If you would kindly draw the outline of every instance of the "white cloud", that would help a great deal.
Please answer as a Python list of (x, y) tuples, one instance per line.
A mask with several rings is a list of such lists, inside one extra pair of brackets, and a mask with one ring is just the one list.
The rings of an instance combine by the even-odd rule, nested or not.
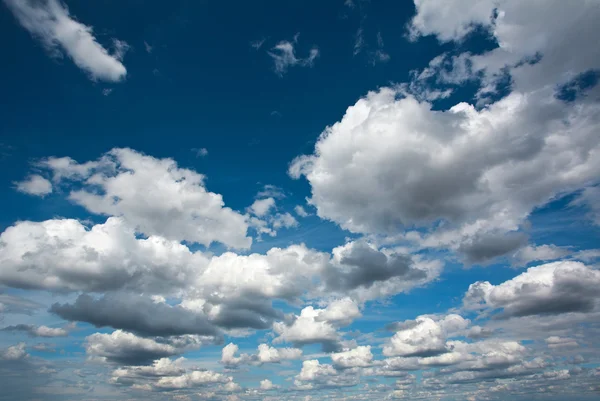
[(57, 0), (47, 0), (39, 2), (34, 2), (26, 0), (3, 0), (13, 13), (21, 25), (33, 35), (43, 42), (52, 55), (58, 56), (65, 52), (77, 66), (89, 74), (91, 79), (116, 82), (125, 78), (127, 72), (121, 61), (125, 42), (119, 41), (114, 55), (110, 55), (105, 48), (100, 45), (92, 33), (92, 28), (77, 21), (71, 16), (65, 6)]
[[(173, 159), (159, 159), (139, 153), (130, 149), (113, 149), (98, 160), (80, 164), (69, 158), (49, 158), (38, 165), (53, 171), (55, 181), (65, 180), (80, 181), (84, 188), (70, 191), (69, 199), (93, 213), (112, 216), (121, 216), (141, 232), (147, 235), (158, 235), (173, 240), (195, 242), (209, 246), (212, 242), (220, 242), (232, 248), (248, 248), (252, 240), (246, 234), (248, 226), (244, 216), (225, 206), (221, 195), (208, 192), (204, 185), (204, 176), (192, 170), (179, 168)], [(96, 191), (97, 187), (103, 190), (101, 194)]]
[(447, 351), (445, 342), (446, 338), (443, 329), (440, 324), (428, 317), (420, 316), (415, 321), (406, 328), (399, 330), (390, 340), (388, 344), (383, 347), (383, 354), (386, 356), (427, 356), (442, 354)]
[(159, 343), (152, 339), (139, 337), (131, 333), (125, 332), (121, 330), (117, 330), (109, 334), (96, 333), (87, 337), (85, 346), (87, 355), (89, 356), (102, 358), (108, 361), (129, 365), (150, 362), (169, 356), (183, 352), (170, 344), (163, 343)]
[(266, 391), (272, 390), (276, 388), (277, 388), (270, 380), (266, 379), (265, 379), (260, 382), (260, 389)]
[(295, 348), (277, 348), (271, 347), (266, 344), (260, 344), (258, 347), (258, 352), (255, 354), (250, 354), (244, 353), (237, 356), (239, 348), (236, 344), (230, 343), (222, 349), (221, 363), (228, 367), (234, 368), (242, 364), (259, 365), (270, 363), (279, 363), (283, 361), (290, 360), (300, 359), (302, 355), (302, 350)]
[(29, 355), (26, 351), (26, 344), (23, 342), (19, 343), (19, 344), (11, 346), (0, 351), (0, 359), (7, 361), (16, 361), (26, 359)]
[[(600, 168), (594, 155), (600, 152), (600, 139), (594, 134), (599, 106), (588, 104), (575, 108), (555, 98), (551, 89), (526, 94), (514, 93), (481, 111), (463, 102), (444, 112), (432, 110), (430, 105), (409, 97), (397, 98), (399, 92), (388, 88), (371, 93), (349, 108), (341, 121), (326, 129), (317, 142), (314, 155), (298, 157), (291, 165), (289, 172), (294, 177), (305, 176), (311, 185), (312, 195), (310, 202), (315, 206), (320, 217), (334, 221), (352, 232), (388, 235), (399, 233), (406, 226), (415, 225), (432, 230), (423, 237), (416, 236), (422, 246), (459, 248), (462, 243), (482, 243), (486, 235), (497, 235), (517, 230), (533, 209), (560, 194), (585, 186), (600, 174)], [(441, 220), (447, 223), (441, 226), (433, 224)]]
[(519, 317), (537, 315), (555, 315), (572, 312), (590, 312), (596, 309), (600, 298), (597, 289), (600, 284), (600, 272), (589, 267), (580, 262), (568, 261), (561, 261), (533, 267), (514, 278), (498, 285), (493, 285), (488, 282), (478, 282), (471, 285), (464, 298), (464, 306), (468, 309), (481, 310), (492, 312), (501, 310), (500, 317)]
[(262, 217), (268, 214), (271, 209), (275, 207), (275, 199), (271, 197), (263, 199), (257, 199), (249, 208), (252, 213), (258, 217)]
[(348, 325), (355, 319), (362, 315), (355, 302), (348, 298), (332, 301), (325, 309), (316, 309), (311, 306), (305, 307), (292, 323), (278, 322), (273, 325), (273, 331), (279, 335), (273, 343), (289, 342), (297, 345), (301, 345), (318, 343), (322, 344), (325, 350), (336, 350), (339, 346), (340, 337), (336, 328)]
[(157, 293), (168, 293), (184, 288), (208, 261), (201, 253), (192, 253), (184, 245), (158, 237), (150, 237), (146, 239), (137, 239), (134, 230), (120, 218), (114, 217), (89, 229), (76, 220), (49, 220), (42, 222), (20, 222), (6, 229), (0, 236), (0, 257), (3, 261), (3, 267), (0, 271), (0, 280), (3, 284), (19, 288), (34, 288), (65, 291), (100, 291), (130, 288)]
[(39, 175), (30, 175), (26, 180), (19, 182), (15, 183), (17, 191), (31, 195), (43, 197), (53, 192), (52, 184), (49, 180)]
[(331, 357), (333, 365), (339, 368), (346, 368), (367, 367), (371, 365), (373, 361), (373, 355), (371, 351), (371, 346), (360, 346), (356, 348), (351, 350), (338, 353), (333, 353)]
[(285, 360), (289, 360), (300, 359), (302, 355), (302, 350), (295, 348), (279, 348), (270, 347), (266, 344), (260, 344), (258, 348), (258, 352), (257, 356), (260, 363), (278, 363)]
[(295, 213), (300, 217), (308, 217), (309, 215), (309, 213), (305, 210), (303, 206), (300, 205), (296, 205), (294, 209)]
[[(580, 7), (574, 8), (560, 0), (552, 0), (540, 3), (515, 0), (488, 0), (480, 1), (475, 4), (464, 0), (419, 0), (414, 2), (417, 7), (417, 13), (411, 22), (413, 35), (435, 35), (440, 41), (460, 41), (476, 27), (481, 26), (489, 30), (498, 43), (498, 47), (492, 50), (476, 56), (469, 56), (474, 72), (483, 71), (486, 77), (482, 91), (487, 87), (494, 91), (495, 81), (502, 76), (504, 67), (509, 67), (514, 89), (518, 91), (531, 91), (547, 85), (555, 87), (569, 81), (579, 74), (598, 68), (600, 60), (600, 50), (587, 40), (595, 29), (595, 25), (600, 12), (595, 2), (587, 2)], [(522, 62), (532, 59), (540, 59), (535, 63)]]
[(297, 220), (289, 213), (285, 212), (286, 213), (279, 213), (273, 216), (272, 225), (274, 229), (289, 228), (296, 227), (298, 224)]
[(296, 58), (295, 46), (297, 43), (297, 34), (293, 42), (285, 41), (281, 41), (267, 53), (273, 58), (276, 73), (281, 76), (285, 74), (290, 67), (298, 66), (305, 67), (312, 67), (315, 60), (319, 55), (319, 51), (318, 48), (314, 47), (310, 50), (309, 55), (305, 58)]

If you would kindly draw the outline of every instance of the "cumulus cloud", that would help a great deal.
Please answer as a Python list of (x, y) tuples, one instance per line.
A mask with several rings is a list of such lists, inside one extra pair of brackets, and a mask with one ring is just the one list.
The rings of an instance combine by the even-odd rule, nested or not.
[(26, 180), (19, 182), (15, 183), (17, 191), (31, 195), (43, 197), (53, 192), (52, 184), (49, 180), (39, 175), (30, 175)]
[(190, 369), (185, 366), (186, 358), (180, 358), (174, 361), (167, 358), (163, 358), (156, 361), (151, 366), (131, 366), (117, 369), (113, 371), (111, 381), (113, 384), (130, 387), (134, 389), (143, 390), (164, 392), (198, 388), (201, 387), (212, 387), (220, 385), (232, 387), (231, 384), (235, 384), (232, 378), (219, 373), (208, 370)]
[(257, 199), (249, 208), (252, 213), (258, 217), (262, 217), (269, 213), (270, 209), (275, 207), (275, 199), (271, 197), (267, 198)]
[(491, 312), (500, 311), (497, 317), (505, 318), (538, 315), (554, 315), (572, 312), (590, 312), (597, 308), (599, 298), (597, 288), (600, 283), (600, 272), (592, 269), (580, 262), (562, 261), (531, 267), (525, 272), (499, 285), (493, 285), (488, 282), (478, 282), (470, 286), (464, 298), (464, 306), (468, 309), (481, 310)]
[(10, 332), (22, 332), (26, 333), (31, 337), (44, 337), (48, 338), (53, 337), (64, 337), (68, 336), (69, 332), (66, 328), (53, 328), (42, 325), (43, 326), (38, 326), (22, 324), (17, 324), (19, 325), (14, 325), (3, 328), (1, 331)]
[[(325, 129), (316, 144), (314, 154), (295, 159), (288, 170), (293, 177), (305, 176), (311, 185), (312, 195), (310, 199), (320, 217), (333, 221), (353, 232), (390, 236), (402, 233), (405, 227), (424, 228), (410, 238), (423, 247), (442, 247), (464, 252), (471, 263), (484, 263), (490, 258), (515, 252), (522, 247), (524, 238), (518, 231), (534, 209), (563, 194), (587, 188), (596, 183), (600, 172), (594, 156), (600, 152), (600, 141), (594, 133), (598, 122), (597, 88), (588, 88), (587, 97), (578, 92), (568, 101), (557, 96), (557, 88), (600, 66), (600, 51), (587, 40), (600, 13), (595, 4), (589, 3), (580, 8), (572, 8), (560, 1), (526, 4), (517, 0), (482, 1), (473, 6), (461, 1), (420, 0), (416, 2), (417, 14), (411, 22), (413, 37), (434, 34), (439, 40), (459, 42), (477, 26), (483, 26), (498, 41), (495, 49), (476, 55), (464, 53), (454, 56), (448, 68), (445, 55), (433, 60), (423, 78), (442, 79), (449, 86), (473, 80), (480, 85), (477, 107), (462, 102), (446, 110), (434, 110), (427, 101), (406, 93), (402, 85), (373, 92), (349, 107), (341, 120)], [(510, 93), (486, 107), (479, 107), (498, 98), (498, 88), (507, 80), (511, 82)], [(452, 88), (425, 86), (424, 91), (436, 89), (445, 93)]]
[(26, 0), (3, 0), (15, 16), (21, 25), (44, 44), (52, 56), (59, 57), (64, 53), (71, 58), (76, 65), (87, 73), (91, 79), (116, 82), (125, 78), (127, 71), (121, 62), (126, 43), (118, 41), (120, 45), (116, 47), (115, 52), (112, 56), (95, 38), (91, 27), (79, 22), (72, 17), (64, 4), (57, 0), (30, 1)]
[(258, 347), (258, 352), (255, 354), (249, 354), (243, 353), (238, 356), (239, 347), (236, 344), (230, 343), (222, 349), (221, 363), (230, 368), (235, 368), (243, 364), (260, 365), (270, 363), (279, 363), (283, 361), (300, 359), (302, 355), (302, 350), (295, 348), (278, 348), (272, 347), (266, 344), (260, 344)]
[(38, 166), (52, 171), (55, 181), (66, 181), (65, 184), (80, 185), (80, 189), (72, 189), (68, 199), (96, 214), (121, 217), (142, 233), (149, 236), (156, 235), (172, 240), (193, 242), (208, 246), (214, 242), (220, 242), (229, 247), (238, 248), (248, 248), (252, 240), (246, 234), (248, 226), (243, 215), (225, 206), (221, 195), (207, 191), (204, 185), (204, 176), (192, 170), (181, 168), (171, 159), (159, 159), (128, 149), (113, 149), (97, 161), (92, 161), (80, 164), (69, 158), (51, 158), (41, 161)]
[(4, 349), (0, 350), (0, 359), (7, 361), (17, 361), (22, 360), (28, 357), (30, 355), (26, 351), (26, 345), (23, 341), (21, 343), (8, 347)]
[(410, 322), (406, 327), (396, 332), (387, 345), (382, 349), (385, 356), (403, 356), (407, 357), (414, 356), (434, 356), (447, 352), (447, 348), (445, 342), (446, 338), (441, 325), (430, 318), (421, 316), (417, 318), (414, 322)]
[[(395, 89), (385, 88), (377, 92), (372, 92), (348, 109), (342, 120), (326, 129), (317, 142), (314, 155), (298, 157), (290, 166), (289, 172), (294, 177), (305, 176), (311, 185), (312, 196), (309, 202), (315, 206), (320, 217), (334, 221), (352, 232), (386, 235), (399, 234), (405, 226), (417, 225), (431, 230), (424, 237), (418, 234), (411, 237), (422, 246), (461, 248), (477, 261), (523, 246), (523, 240), (517, 233), (503, 241), (502, 247), (493, 245), (501, 235), (517, 231), (534, 207), (544, 204), (558, 194), (574, 190), (586, 185), (600, 173), (592, 155), (600, 150), (600, 142), (594, 134), (598, 106), (591, 104), (574, 108), (555, 98), (551, 89), (530, 93), (513, 93), (483, 110), (478, 110), (463, 102), (446, 111), (434, 111), (429, 104), (408, 96), (402, 97)], [(442, 225), (433, 224), (440, 221), (447, 222)]]
[(86, 322), (98, 327), (110, 327), (130, 331), (148, 336), (166, 336), (192, 334), (211, 336), (218, 336), (221, 332), (209, 320), (207, 316), (180, 306), (172, 306), (165, 303), (157, 303), (146, 297), (126, 294), (107, 294), (97, 299), (85, 294), (79, 296), (73, 304), (60, 304), (56, 303), (51, 306), (50, 311), (66, 320)]
[(300, 217), (308, 217), (309, 215), (309, 214), (302, 205), (296, 205), (294, 209), (295, 213)]
[[(591, 2), (574, 9), (559, 0), (541, 3), (526, 3), (515, 0), (494, 1), (490, 0), (480, 1), (473, 5), (462, 0), (445, 1), (435, 0), (420, 0), (415, 2), (417, 13), (411, 23), (412, 36), (435, 35), (440, 41), (460, 41), (475, 29), (481, 27), (489, 31), (498, 44), (496, 48), (479, 55), (466, 55), (472, 67), (473, 73), (484, 73), (482, 91), (495, 91), (496, 84), (508, 67), (514, 89), (530, 91), (548, 85), (555, 87), (569, 82), (578, 75), (598, 68), (600, 59), (600, 51), (586, 40), (594, 30), (595, 22), (600, 13), (596, 4)], [(580, 46), (572, 46), (577, 42)]]
[(176, 242), (157, 237), (137, 239), (133, 228), (124, 222), (123, 218), (110, 218), (103, 224), (98, 224), (89, 229), (80, 222), (72, 219), (58, 219), (41, 222), (19, 222), (5, 230), (0, 236), (0, 256), (3, 261), (3, 267), (0, 271), (0, 282), (9, 286), (28, 289), (44, 289), (62, 291), (104, 291), (130, 288), (144, 292), (167, 293), (183, 288), (202, 267), (207, 265), (207, 259), (199, 253), (191, 253), (187, 247)]
[(110, 334), (96, 333), (87, 337), (85, 347), (87, 355), (96, 358), (101, 358), (106, 361), (126, 365), (143, 365), (162, 358), (168, 357), (182, 353), (184, 349), (165, 342), (160, 343), (153, 339), (139, 337), (131, 333), (125, 332), (121, 330), (116, 330)]
[(339, 368), (354, 368), (358, 367), (362, 368), (367, 367), (371, 365), (373, 361), (373, 355), (371, 351), (371, 346), (360, 346), (356, 348), (348, 351), (344, 351), (339, 353), (333, 353), (331, 357), (333, 365)]
[(300, 315), (295, 317), (291, 323), (282, 322), (278, 322), (273, 325), (273, 329), (278, 336), (273, 343), (290, 342), (297, 346), (317, 343), (322, 345), (324, 349), (328, 351), (337, 350), (339, 346), (340, 336), (336, 329), (350, 324), (355, 319), (362, 316), (358, 307), (349, 297), (331, 302), (325, 309), (316, 309), (311, 306), (302, 309)]

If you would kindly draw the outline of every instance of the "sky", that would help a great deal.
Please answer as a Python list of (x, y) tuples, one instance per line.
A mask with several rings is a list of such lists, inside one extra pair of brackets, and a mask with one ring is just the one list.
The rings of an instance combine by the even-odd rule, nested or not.
[(464, 401), (597, 400), (600, 395), (600, 54), (597, 42), (600, 1), (447, 0), (153, 1), (1, 0), (0, 39), (4, 57), (0, 69), (0, 357), (0, 401), (43, 400), (304, 401), (391, 400)]

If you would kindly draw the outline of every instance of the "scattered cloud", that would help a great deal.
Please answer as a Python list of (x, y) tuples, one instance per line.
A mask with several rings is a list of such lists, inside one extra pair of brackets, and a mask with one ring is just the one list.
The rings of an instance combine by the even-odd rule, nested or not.
[(125, 78), (127, 71), (121, 61), (127, 47), (127, 43), (114, 39), (115, 51), (112, 55), (101, 45), (97, 41), (93, 34), (92, 28), (77, 21), (70, 15), (66, 6), (57, 0), (47, 0), (40, 2), (35, 2), (24, 0), (3, 0), (15, 16), (21, 25), (44, 44), (53, 57), (61, 57), (63, 52), (72, 59), (75, 64), (89, 75), (91, 79), (113, 82), (118, 82)]

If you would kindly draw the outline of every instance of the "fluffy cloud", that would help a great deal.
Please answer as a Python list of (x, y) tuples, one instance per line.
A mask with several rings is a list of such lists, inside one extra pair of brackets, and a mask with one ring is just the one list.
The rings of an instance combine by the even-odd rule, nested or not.
[(275, 343), (288, 342), (301, 346), (306, 344), (321, 343), (324, 349), (330, 351), (339, 348), (340, 336), (336, 329), (349, 324), (356, 318), (361, 316), (360, 309), (349, 297), (331, 302), (325, 309), (316, 309), (311, 306), (302, 309), (300, 316), (296, 316), (292, 323), (279, 322), (274, 324), (273, 329), (279, 335), (274, 341)]
[(107, 361), (127, 365), (134, 365), (145, 364), (162, 358), (180, 354), (184, 350), (167, 343), (160, 343), (152, 339), (142, 338), (130, 333), (119, 330), (117, 330), (109, 334), (96, 333), (87, 337), (85, 346), (87, 355), (94, 357), (101, 358)]
[(257, 357), (259, 363), (278, 363), (282, 361), (289, 360), (300, 359), (302, 355), (302, 350), (294, 348), (277, 348), (271, 347), (266, 344), (260, 344), (258, 348), (258, 352)]
[(69, 332), (66, 328), (51, 328), (43, 325), (41, 326), (37, 326), (21, 324), (17, 325), (9, 326), (2, 329), (1, 331), (12, 332), (23, 332), (27, 333), (30, 337), (44, 337), (48, 338), (53, 337), (64, 337), (68, 336)]
[(49, 180), (39, 175), (30, 175), (26, 180), (16, 183), (16, 189), (20, 192), (25, 193), (31, 195), (38, 196), (42, 197), (49, 194), (53, 192), (52, 184)]
[(553, 315), (571, 312), (590, 312), (597, 307), (599, 298), (597, 289), (600, 284), (600, 272), (592, 269), (579, 262), (567, 261), (562, 261), (529, 268), (527, 271), (510, 280), (498, 285), (493, 285), (488, 282), (478, 282), (471, 285), (464, 299), (464, 304), (467, 309), (482, 309), (490, 312), (501, 311), (498, 316), (504, 318), (537, 315)]
[(30, 355), (26, 351), (26, 344), (22, 342), (20, 343), (9, 347), (0, 351), (0, 359), (7, 361), (17, 361), (25, 359)]
[(206, 315), (187, 309), (181, 306), (171, 306), (165, 303), (155, 302), (146, 297), (124, 294), (107, 294), (100, 298), (95, 299), (85, 294), (79, 296), (74, 304), (60, 304), (56, 303), (51, 306), (50, 311), (67, 320), (87, 322), (97, 327), (112, 327), (116, 329), (121, 329), (149, 336), (166, 336), (192, 334), (210, 336), (219, 336), (220, 332), (209, 320)]
[(291, 360), (300, 359), (302, 355), (302, 350), (295, 348), (277, 348), (271, 347), (266, 344), (260, 344), (258, 347), (258, 352), (255, 354), (246, 354), (246, 353), (236, 356), (240, 348), (236, 344), (230, 343), (222, 349), (221, 363), (230, 368), (235, 368), (242, 364), (262, 365), (268, 363), (279, 363), (286, 360)]
[(39, 167), (48, 169), (53, 173), (55, 181), (64, 181), (82, 185), (81, 189), (73, 189), (70, 193), (69, 198), (92, 213), (111, 216), (120, 216), (141, 232), (149, 236), (156, 235), (172, 240), (196, 242), (207, 246), (214, 242), (220, 242), (232, 248), (248, 248), (252, 240), (246, 234), (248, 226), (244, 216), (225, 206), (221, 195), (206, 191), (204, 184), (204, 176), (192, 170), (179, 168), (173, 159), (159, 159), (141, 154), (130, 149), (113, 149), (98, 160), (80, 164), (69, 158), (50, 158), (38, 163)]
[(270, 209), (275, 207), (275, 199), (271, 197), (267, 198), (257, 199), (249, 208), (252, 213), (258, 217), (262, 217), (269, 213)]
[(587, 2), (580, 7), (573, 8), (559, 0), (553, 0), (541, 3), (535, 2), (523, 2), (516, 0), (483, 0), (474, 5), (463, 0), (442, 1), (438, 0), (419, 0), (415, 2), (417, 13), (410, 24), (414, 35), (435, 35), (440, 41), (460, 41), (475, 28), (479, 26), (487, 29), (499, 45), (494, 49), (479, 55), (468, 55), (469, 62), (474, 73), (482, 72), (485, 76), (483, 84), (483, 91), (494, 91), (495, 83), (502, 77), (504, 69), (509, 68), (513, 87), (519, 91), (524, 90), (529, 91), (548, 85), (555, 87), (566, 83), (581, 74), (598, 68), (600, 60), (600, 50), (587, 40), (594, 30), (596, 21), (600, 12), (595, 2)]
[(356, 348), (348, 351), (332, 354), (331, 357), (334, 366), (338, 368), (344, 368), (367, 367), (371, 365), (373, 360), (373, 356), (370, 346), (360, 346)]
[(3, 0), (13, 13), (21, 25), (42, 42), (53, 56), (62, 57), (62, 52), (66, 53), (78, 67), (88, 73), (91, 79), (116, 82), (122, 80), (126, 75), (127, 71), (121, 62), (124, 46), (122, 41), (116, 41), (115, 54), (110, 55), (104, 47), (98, 43), (92, 32), (92, 28), (77, 21), (70, 15), (66, 7), (58, 0), (46, 0), (39, 2), (34, 2), (26, 0)]
[(48, 220), (43, 222), (19, 222), (5, 230), (0, 236), (0, 258), (3, 262), (3, 268), (0, 272), (0, 282), (6, 285), (19, 288), (43, 289), (63, 291), (103, 291), (130, 288), (146, 292), (168, 293), (186, 286), (198, 269), (207, 264), (207, 260), (199, 253), (192, 254), (184, 245), (158, 237), (150, 237), (146, 239), (137, 239), (134, 230), (120, 218), (110, 218), (103, 224), (98, 224), (89, 229), (77, 220), (67, 219)]
[(390, 340), (389, 344), (383, 347), (383, 352), (385, 356), (403, 356), (407, 357), (414, 356), (432, 356), (441, 354), (447, 352), (446, 339), (442, 326), (431, 318), (420, 316), (413, 322), (407, 322), (406, 327), (398, 331)]
[(232, 378), (219, 373), (208, 370), (203, 370), (189, 369), (184, 366), (186, 359), (182, 358), (172, 361), (167, 358), (163, 358), (156, 361), (150, 366), (133, 366), (117, 369), (112, 373), (111, 382), (117, 385), (128, 386), (132, 388), (153, 391), (173, 391), (220, 385), (235, 384)]
[(260, 389), (266, 391), (272, 390), (276, 388), (277, 386), (274, 385), (270, 380), (266, 379), (265, 379), (260, 382)]
[(589, 104), (575, 108), (555, 98), (552, 89), (531, 93), (513, 93), (480, 111), (463, 102), (446, 111), (434, 111), (428, 103), (420, 102), (410, 96), (402, 97), (396, 90), (385, 88), (377, 92), (372, 92), (349, 108), (341, 121), (326, 129), (317, 142), (314, 155), (298, 157), (290, 166), (290, 174), (294, 177), (305, 176), (311, 185), (312, 195), (310, 202), (316, 207), (319, 216), (339, 223), (342, 227), (358, 233), (395, 234), (405, 225), (428, 227), (439, 221), (447, 222), (423, 237), (413, 236), (422, 246), (462, 248), (478, 261), (520, 247), (523, 241), (517, 236), (512, 244), (508, 239), (500, 249), (485, 237), (492, 235), (496, 239), (505, 233), (517, 230), (535, 206), (543, 204), (558, 194), (574, 190), (594, 180), (600, 172), (593, 155), (600, 151), (600, 141), (594, 132), (598, 114), (597, 105)]

